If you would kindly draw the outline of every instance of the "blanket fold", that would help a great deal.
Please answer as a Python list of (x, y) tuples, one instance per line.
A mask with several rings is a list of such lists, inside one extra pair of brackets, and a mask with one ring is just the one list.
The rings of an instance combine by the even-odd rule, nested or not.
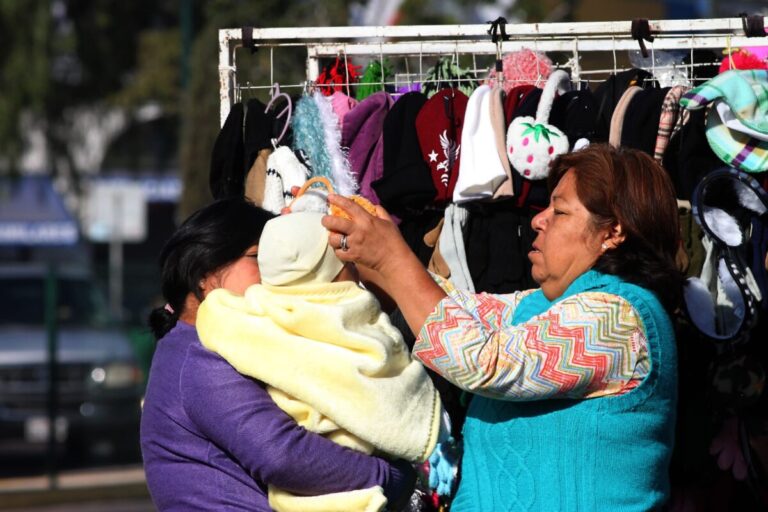
[[(421, 364), (412, 359), (399, 331), (393, 326), (373, 295), (352, 282), (338, 282), (279, 287), (262, 284), (250, 286), (243, 297), (221, 289), (212, 291), (199, 307), (196, 329), (204, 346), (222, 356), (239, 372), (264, 382), (275, 402), (301, 425), (338, 443), (368, 453), (379, 452), (390, 457), (422, 462), (428, 458), (438, 440), (441, 406), (438, 394)], [(270, 488), (270, 501), (277, 510), (378, 510), (386, 501), (379, 488), (313, 497), (292, 497), (283, 491)]]

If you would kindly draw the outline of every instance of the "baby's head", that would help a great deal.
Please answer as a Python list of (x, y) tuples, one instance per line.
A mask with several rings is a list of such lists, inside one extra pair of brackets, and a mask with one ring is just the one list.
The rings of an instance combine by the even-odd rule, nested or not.
[(328, 232), (321, 224), (323, 213), (304, 211), (284, 215), (272, 219), (266, 223), (259, 242), (258, 259), (262, 282), (274, 286), (289, 286), (313, 283), (327, 283), (339, 280), (352, 280), (351, 265), (345, 265), (335, 254), (334, 250), (328, 243)]

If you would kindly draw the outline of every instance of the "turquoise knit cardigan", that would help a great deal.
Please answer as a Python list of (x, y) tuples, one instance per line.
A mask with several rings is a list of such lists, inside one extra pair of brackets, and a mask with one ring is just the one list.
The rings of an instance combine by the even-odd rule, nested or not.
[(665, 503), (669, 494), (668, 468), (673, 445), (677, 390), (677, 366), (674, 333), (669, 317), (654, 295), (645, 289), (625, 282), (614, 276), (589, 271), (574, 281), (564, 294), (553, 302), (546, 299), (540, 289), (523, 299), (514, 313), (513, 323), (518, 324), (546, 311), (555, 303), (578, 293), (596, 291), (617, 295), (627, 300), (638, 312), (646, 333), (651, 364), (650, 373), (637, 388), (623, 395), (581, 400), (557, 399), (523, 402), (511, 402), (473, 396), (464, 430), (465, 448), (460, 486), (451, 508), (453, 512), (552, 511), (643, 511), (657, 509)]

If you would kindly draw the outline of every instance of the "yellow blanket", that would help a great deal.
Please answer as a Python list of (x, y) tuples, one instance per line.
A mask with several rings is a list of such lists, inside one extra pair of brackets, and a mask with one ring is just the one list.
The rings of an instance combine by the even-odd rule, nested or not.
[[(197, 329), (203, 345), (222, 356), (240, 372), (264, 382), (277, 404), (308, 429), (325, 435), (338, 443), (369, 453), (376, 450), (389, 456), (420, 462), (427, 458), (436, 444), (439, 432), (441, 404), (437, 393), (421, 364), (412, 360), (399, 332), (389, 321), (373, 295), (350, 282), (283, 287), (253, 285), (241, 297), (221, 289), (213, 291), (200, 306), (197, 318)], [(270, 488), (270, 503), (276, 510), (315, 511), (379, 510), (386, 502), (379, 487), (372, 489), (314, 497), (295, 497)]]

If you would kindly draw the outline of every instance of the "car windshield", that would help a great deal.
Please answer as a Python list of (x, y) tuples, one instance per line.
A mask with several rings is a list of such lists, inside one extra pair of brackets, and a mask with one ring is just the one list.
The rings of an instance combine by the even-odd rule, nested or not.
[[(16, 278), (0, 277), (0, 313), (0, 324), (12, 324), (41, 325), (45, 323), (45, 303), (46, 283), (45, 279), (37, 277), (22, 277)], [(57, 316), (58, 322), (62, 325), (74, 326), (81, 325), (91, 325), (104, 322), (103, 303), (95, 299), (93, 286), (91, 282), (82, 278), (76, 279), (63, 277), (57, 280), (57, 293), (58, 297)]]

